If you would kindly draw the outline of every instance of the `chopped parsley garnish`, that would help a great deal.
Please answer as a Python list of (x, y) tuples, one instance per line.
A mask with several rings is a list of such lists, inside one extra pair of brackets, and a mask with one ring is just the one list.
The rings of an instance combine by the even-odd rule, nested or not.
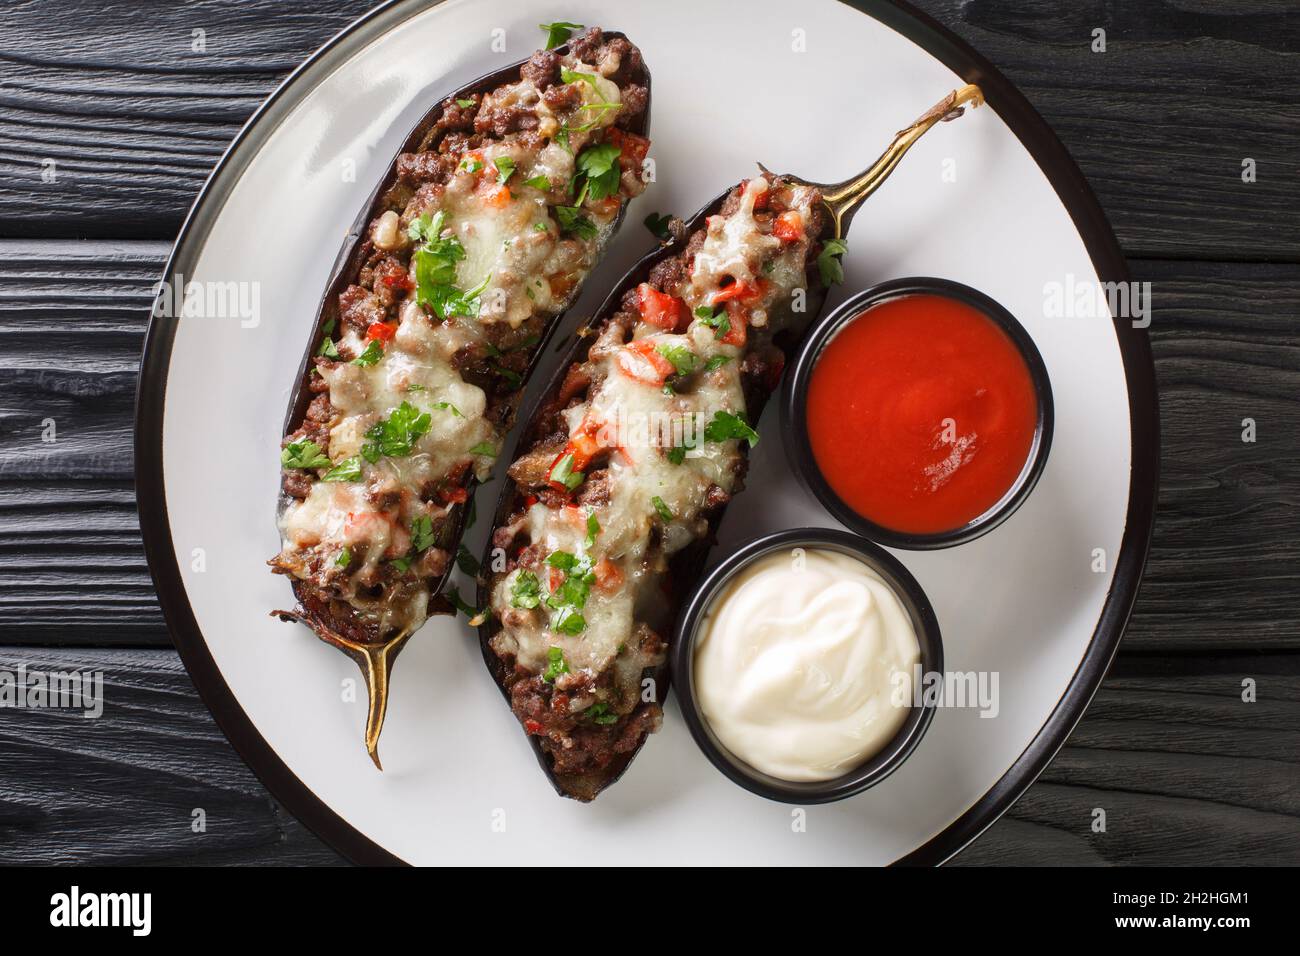
[(816, 260), (822, 284), (826, 286), (844, 281), (844, 275), (841, 261), (838, 257), (842, 256), (847, 250), (847, 244), (841, 239), (830, 239), (824, 245)]
[(457, 565), (462, 572), (471, 577), (475, 577), (478, 573), (480, 568), (479, 562), (470, 552), (466, 546), (462, 544), (458, 548), (456, 556), (456, 561)]
[(522, 383), (522, 377), (517, 373), (510, 369), (504, 367), (497, 363), (491, 363), (492, 370), (514, 387), (519, 387)]
[(390, 566), (394, 567), (400, 574), (404, 574), (411, 568), (412, 562), (410, 555), (406, 555), (392, 560), (388, 562)]
[(575, 460), (573, 454), (566, 454), (558, 460), (552, 468), (548, 477), (551, 482), (561, 485), (571, 491), (581, 485), (585, 477), (582, 472), (574, 470)]
[(725, 309), (718, 309), (716, 312), (707, 305), (701, 305), (696, 308), (694, 314), (704, 324), (714, 330), (715, 338), (721, 339), (731, 332), (731, 325)]
[(382, 345), (378, 339), (372, 339), (363, 352), (353, 359), (351, 364), (364, 367), (374, 366), (384, 354), (384, 350)]
[(283, 467), (293, 469), (311, 469), (331, 466), (331, 461), (316, 443), (310, 440), (305, 440), (291, 443), (283, 449), (281, 459)]
[(592, 220), (583, 213), (581, 209), (575, 206), (555, 206), (556, 217), (562, 231), (569, 233), (580, 239), (587, 241), (593, 240), (598, 236), (598, 231)]
[(553, 683), (558, 676), (569, 672), (568, 663), (564, 660), (562, 648), (552, 646), (548, 651), (548, 664), (542, 675), (544, 682)]
[(584, 28), (582, 24), (560, 21), (547, 24), (540, 24), (539, 28), (547, 33), (546, 48), (552, 49), (568, 41), (572, 35), (572, 31)]
[(498, 176), (497, 181), (499, 185), (504, 185), (515, 171), (515, 162), (510, 158), (506, 156), (501, 156), (494, 161), (494, 165), (497, 171)]
[(589, 558), (576, 556), (568, 552), (556, 551), (549, 555), (546, 564), (564, 572), (564, 579), (552, 592), (545, 603), (556, 612), (552, 617), (551, 628), (557, 632), (573, 635), (581, 633), (586, 627), (585, 618), (579, 613), (586, 604), (595, 575)]
[(573, 636), (581, 633), (586, 627), (586, 621), (582, 614), (570, 606), (564, 606), (554, 616), (551, 623), (551, 629), (559, 633)]
[(698, 362), (698, 356), (686, 346), (678, 344), (663, 343), (657, 347), (657, 351), (671, 362), (677, 374), (685, 376), (696, 369)]
[(673, 514), (660, 496), (654, 496), (651, 500), (659, 517), (666, 522), (671, 522), (674, 518)]
[(335, 319), (330, 319), (325, 324), (322, 330), (323, 334), (322, 340), (315, 354), (317, 355), (336, 360), (340, 357), (331, 337), (334, 331), (336, 324)]
[(435, 539), (431, 517), (427, 515), (419, 515), (411, 522), (410, 529), (413, 551), (420, 552), (426, 550), (434, 544)]
[(485, 441), (477, 444), (469, 449), (469, 454), (495, 458), (497, 454), (495, 444)]
[(595, 546), (595, 540), (601, 529), (599, 522), (596, 517), (594, 510), (588, 514), (586, 522), (586, 536), (584, 542), (584, 546), (589, 550)]
[(662, 215), (652, 212), (643, 221), (646, 228), (661, 241), (667, 241), (670, 237), (669, 225), (672, 219), (671, 214), (664, 214)]
[(552, 187), (549, 179), (547, 176), (539, 174), (525, 181), (524, 185), (546, 192), (550, 191)]
[(459, 166), (459, 170), (471, 174), (477, 173), (485, 167), (481, 160), (465, 158)]
[(477, 627), (487, 619), (488, 611), (476, 608), (464, 601), (460, 596), (457, 588), (452, 588), (447, 591), (447, 598), (456, 610), (466, 615), (469, 619), (468, 624), (473, 627)]
[(583, 150), (577, 157), (575, 164), (577, 174), (585, 176), (585, 187), (587, 195), (594, 200), (601, 200), (618, 193), (620, 173), (618, 161), (621, 149), (613, 143), (602, 143)]
[(442, 319), (458, 316), (477, 316), (480, 306), (479, 296), (490, 280), (490, 275), (472, 290), (463, 293), (455, 287), (457, 262), (466, 258), (466, 253), (459, 239), (453, 235), (442, 236), (447, 219), (441, 210), (432, 216), (422, 216), (412, 222), (407, 231), (411, 238), (425, 243), (413, 253), (416, 267), (417, 302), (420, 306), (430, 308)]
[(361, 479), (362, 469), (359, 457), (354, 456), (340, 462), (323, 475), (320, 480), (328, 482), (357, 481)]
[(362, 455), (373, 464), (382, 456), (403, 457), (410, 455), (417, 440), (429, 431), (432, 416), (403, 401), (388, 417), (370, 428), (365, 437), (370, 441), (362, 447)]
[[(450, 411), (456, 417), (463, 418), (465, 417), (455, 405), (449, 402), (443, 401), (434, 404), (433, 407), (439, 410)], [(412, 386), (407, 388), (410, 390), (416, 388)]]
[(350, 547), (344, 546), (340, 551), (335, 561), (336, 566), (344, 568), (348, 567), (351, 563), (352, 555)]
[(541, 590), (538, 578), (533, 572), (521, 569), (516, 574), (511, 590), (511, 602), (514, 607), (532, 609), (537, 607), (541, 599)]
[(732, 359), (728, 356), (722, 355), (714, 355), (705, 364), (704, 371), (713, 371), (728, 363)]
[(705, 426), (704, 437), (709, 442), (721, 442), (731, 439), (745, 440), (752, 447), (758, 443), (759, 437), (755, 430), (749, 425), (743, 413), (734, 413), (724, 410), (717, 410), (712, 421)]
[(675, 446), (667, 451), (666, 456), (669, 462), (674, 465), (680, 465), (684, 462), (687, 452), (696, 448), (697, 446), (693, 436), (690, 440), (684, 438), (681, 444)]
[(464, 109), (472, 108), (476, 102), (472, 99), (467, 99), (457, 98), (455, 101), (458, 106)]
[(599, 725), (606, 726), (611, 725), (617, 722), (619, 718), (618, 714), (610, 712), (607, 704), (603, 702), (599, 702), (590, 706), (583, 712), (583, 716), (589, 719), (593, 722)]

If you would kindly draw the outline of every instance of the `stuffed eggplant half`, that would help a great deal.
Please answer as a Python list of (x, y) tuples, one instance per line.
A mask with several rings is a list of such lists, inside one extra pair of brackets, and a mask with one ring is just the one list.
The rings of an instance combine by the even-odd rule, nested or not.
[(662, 719), (666, 650), (680, 595), (699, 574), (724, 507), (743, 488), (748, 448), (759, 440), (753, 426), (780, 377), (787, 355), (819, 311), (827, 286), (841, 277), (842, 234), (856, 206), (888, 176), (905, 150), (930, 127), (980, 101), (977, 87), (953, 93), (900, 135), (877, 163), (859, 177), (829, 187), (763, 171), (720, 196), (686, 223), (674, 223), (674, 240), (634, 268), (606, 302), (525, 428), (482, 566), (479, 601), (490, 612), (479, 630), (485, 659), (560, 794), (589, 801), (618, 777)]
[(638, 49), (621, 35), (594, 28), (555, 49), (540, 50), (527, 61), (483, 78), (439, 103), (413, 131), (349, 237), (319, 314), (287, 423), (282, 452), (281, 551), (269, 564), (291, 580), (298, 608), (275, 614), (307, 624), (318, 637), (350, 655), (362, 669), (371, 697), (365, 744), (375, 764), (393, 658), (433, 611), (459, 542), (473, 488), (493, 467), (534, 360), (621, 222), (629, 200), (644, 190), (641, 169), (648, 148), (649, 76)]

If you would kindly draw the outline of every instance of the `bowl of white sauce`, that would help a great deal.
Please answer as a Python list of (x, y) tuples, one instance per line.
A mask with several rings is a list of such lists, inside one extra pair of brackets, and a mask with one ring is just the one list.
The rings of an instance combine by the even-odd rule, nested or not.
[(917, 747), (935, 713), (920, 694), (924, 674), (943, 672), (941, 635), (932, 606), (916, 580), (896, 558), (865, 539), (839, 530), (809, 528), (780, 532), (749, 543), (708, 572), (685, 605), (672, 648), (673, 679), (690, 732), (709, 760), (736, 784), (769, 799), (798, 804), (828, 803), (862, 792), (890, 775)]

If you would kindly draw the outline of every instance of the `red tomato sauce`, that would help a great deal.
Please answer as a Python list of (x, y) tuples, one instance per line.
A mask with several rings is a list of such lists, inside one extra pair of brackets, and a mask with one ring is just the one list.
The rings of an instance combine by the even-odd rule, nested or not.
[(874, 305), (844, 326), (823, 349), (810, 378), (807, 402), (807, 427), (814, 458), (825, 480), (847, 505), (868, 520), (889, 529), (909, 534), (932, 534), (955, 530), (990, 510), (1015, 483), (1029, 455), (1037, 425), (1037, 399), (1031, 374), (1018, 348), (1002, 328), (974, 307), (940, 295), (913, 294)]

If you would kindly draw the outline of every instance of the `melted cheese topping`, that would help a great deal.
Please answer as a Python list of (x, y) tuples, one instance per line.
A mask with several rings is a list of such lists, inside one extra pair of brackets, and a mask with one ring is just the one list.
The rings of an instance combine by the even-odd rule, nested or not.
[[(419, 193), (400, 218), (392, 210), (377, 218), (370, 233), (378, 249), (406, 249), (411, 287), (418, 286), (413, 243), (406, 235), (406, 223), (442, 212), (446, 235), (458, 239), (466, 255), (456, 263), (456, 289), (481, 289), (478, 315), (441, 321), (416, 304), (413, 292), (400, 309), (397, 329), (378, 362), (366, 367), (347, 361), (321, 369), (336, 416), (330, 423), (329, 452), (333, 465), (360, 456), (360, 481), (315, 481), (304, 500), (291, 499), (281, 513), (282, 552), (277, 565), (351, 603), (365, 621), (408, 630), (418, 627), (427, 613), (427, 589), (388, 585), (378, 598), (361, 593), (384, 581), (382, 564), (394, 561), (415, 563), (416, 577), (437, 577), (440, 570), (421, 571), (411, 535), (413, 523), (427, 518), (435, 524), (448, 515), (448, 505), (428, 499), (439, 483), (467, 468), (485, 481), (503, 436), (485, 416), (487, 397), (482, 389), (465, 381), (453, 360), (459, 350), (487, 341), (485, 331), (496, 322), (516, 328), (534, 316), (553, 316), (571, 301), (612, 233), (622, 201), (640, 191), (639, 181), (624, 176), (618, 201), (584, 204), (581, 212), (596, 229), (593, 239), (564, 234), (548, 203), (555, 191), (526, 185), (538, 175), (562, 190), (569, 184), (580, 149), (617, 118), (621, 91), (592, 67), (566, 55), (564, 67), (596, 76), (594, 81), (579, 80), (580, 104), (560, 116), (551, 111), (529, 79), (504, 86), (485, 95), (480, 110), (521, 106), (535, 111), (540, 134), (551, 137), (568, 128), (568, 149), (555, 142), (530, 148), (513, 137), (469, 153), (443, 189)], [(389, 418), (403, 402), (430, 416), (430, 426), (406, 455), (380, 457), (373, 463), (361, 455), (370, 429)], [(336, 344), (342, 356), (363, 354), (368, 343), (350, 330)], [(501, 167), (512, 171), (502, 184)]]
[[(555, 631), (553, 613), (544, 606), (524, 614), (511, 607), (521, 568), (498, 580), (491, 603), (503, 625), (492, 644), (499, 656), (515, 655), (518, 665), (535, 673), (546, 669), (551, 648), (560, 648), (570, 671), (556, 680), (557, 689), (614, 668), (618, 697), (626, 701), (645, 667), (659, 663), (639, 656), (633, 635), (636, 621), (663, 619), (660, 587), (668, 557), (709, 532), (703, 513), (712, 487), (731, 493), (742, 457), (739, 440), (706, 441), (702, 430), (717, 412), (745, 413), (739, 363), (744, 349), (721, 341), (714, 329), (696, 317), (684, 334), (671, 334), (641, 321), (635, 325), (632, 341), (652, 343), (657, 354), (693, 354), (696, 371), (688, 390), (675, 392), (628, 375), (619, 364), (625, 348), (605, 349), (589, 358), (594, 373), (587, 400), (563, 412), (572, 437), (602, 427), (602, 445), (619, 447), (607, 464), (608, 502), (591, 508), (549, 508), (539, 501), (527, 510), (525, 534), (548, 554), (559, 550), (614, 567), (615, 587), (594, 584), (581, 611), (587, 627), (577, 636)], [(755, 202), (771, 187), (761, 178), (747, 183), (734, 213), (710, 218), (707, 235), (681, 288), (662, 290), (683, 298), (692, 315), (732, 279), (753, 284), (763, 276), (765, 293), (747, 311), (780, 321), (788, 320), (795, 290), (804, 286), (809, 237), (782, 243), (755, 219)], [(812, 189), (796, 188), (792, 204), (808, 223), (819, 196)], [(593, 515), (601, 527), (591, 547), (587, 547), (587, 514)], [(676, 464), (668, 453), (677, 445), (692, 445)], [(574, 712), (591, 704), (585, 696), (570, 702)]]

